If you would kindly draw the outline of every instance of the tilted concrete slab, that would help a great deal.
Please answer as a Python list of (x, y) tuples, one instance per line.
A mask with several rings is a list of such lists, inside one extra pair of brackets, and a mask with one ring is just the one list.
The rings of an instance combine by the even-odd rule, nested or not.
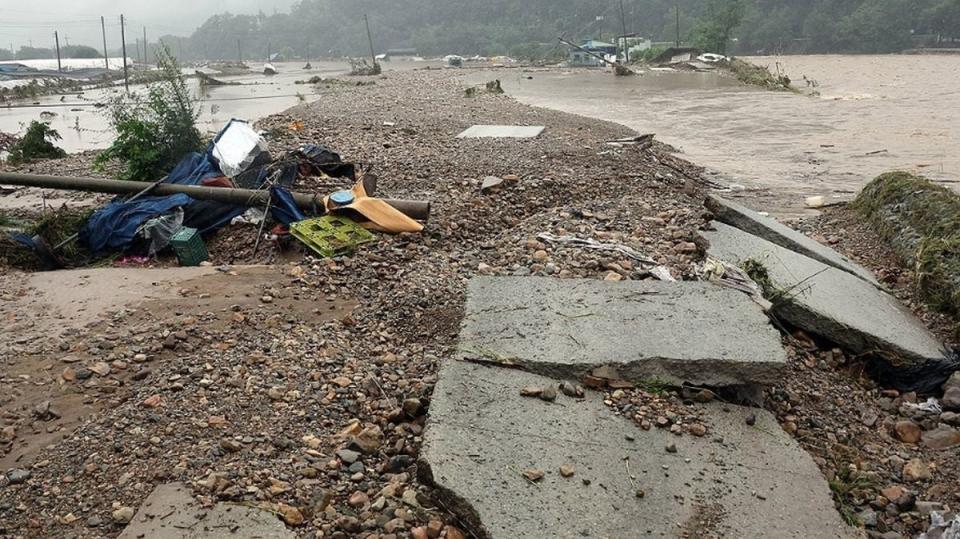
[(265, 510), (227, 503), (217, 503), (211, 509), (204, 508), (192, 497), (190, 488), (181, 483), (158, 485), (143, 504), (137, 513), (120, 535), (118, 539), (250, 539), (254, 538), (273, 539), (295, 538), (296, 534), (289, 530), (275, 514)]
[(826, 246), (770, 217), (765, 216), (734, 202), (711, 194), (706, 201), (706, 206), (716, 217), (721, 222), (762, 238), (773, 243), (861, 278), (876, 286), (880, 286), (874, 275), (866, 269)]
[(631, 380), (658, 380), (679, 385), (683, 383), (715, 387), (762, 384), (775, 381), (787, 363), (779, 334), (759, 306), (742, 293), (710, 283), (645, 281), (613, 282), (526, 277), (477, 277), (469, 281), (465, 317), (460, 337), (461, 358), (515, 364), (536, 373), (563, 378), (577, 378), (599, 365), (615, 365), (623, 378)]
[[(857, 537), (852, 528), (845, 527), (834, 507), (827, 483), (812, 460), (780, 427), (769, 412), (719, 404), (707, 405), (706, 422), (711, 432), (705, 437), (675, 436), (661, 429), (642, 430), (604, 405), (600, 393), (591, 392), (581, 401), (560, 395), (555, 403), (520, 396), (521, 388), (533, 385), (542, 387), (557, 381), (522, 371), (449, 360), (442, 367), (432, 400), (419, 469), (421, 479), (437, 486), (445, 505), (470, 523), (479, 536), (495, 539), (688, 537), (789, 538)], [(544, 470), (545, 477), (534, 485), (520, 474), (527, 469)], [(576, 466), (575, 476), (565, 479), (557, 470), (566, 463)], [(754, 427), (746, 426), (745, 419), (751, 412), (758, 418)], [(677, 453), (667, 453), (665, 446), (676, 443)]]
[[(702, 233), (710, 243), (709, 255), (735, 265), (750, 259), (758, 261), (767, 269), (773, 287), (787, 292), (786, 299), (775, 304), (774, 313), (785, 321), (809, 332), (823, 336), (855, 353), (881, 352), (906, 367), (946, 361), (947, 350), (908, 309), (895, 298), (857, 277), (722, 223), (714, 223), (715, 230)], [(922, 368), (916, 375), (923, 375)]]
[(502, 125), (474, 125), (456, 136), (458, 138), (534, 138), (538, 136), (545, 130), (545, 126), (524, 126)]

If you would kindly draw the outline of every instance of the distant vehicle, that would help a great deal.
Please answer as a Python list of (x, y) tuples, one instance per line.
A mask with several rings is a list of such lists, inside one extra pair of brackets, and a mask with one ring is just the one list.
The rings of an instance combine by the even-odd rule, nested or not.
[(263, 70), (263, 74), (270, 76), (275, 75), (279, 72), (278, 71), (272, 64), (268, 63), (266, 63)]

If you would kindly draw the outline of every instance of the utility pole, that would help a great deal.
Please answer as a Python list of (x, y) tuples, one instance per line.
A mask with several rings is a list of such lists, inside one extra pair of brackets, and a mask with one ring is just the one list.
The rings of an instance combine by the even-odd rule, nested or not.
[(106, 69), (109, 70), (109, 62), (107, 48), (105, 28), (105, 18), (101, 15), (101, 20), (102, 34), (104, 55), (105, 65)]
[(267, 46), (267, 54), (266, 61), (269, 62), (271, 61), (271, 56), (272, 50), (271, 52), (272, 45), (270, 41), (268, 39)]
[(56, 30), (54, 34), (55, 38), (56, 52), (57, 56), (58, 68), (58, 72), (62, 72), (61, 57), (58, 32)]
[(598, 24), (598, 40), (601, 41), (603, 40), (603, 22), (605, 18), (603, 15), (600, 15), (596, 17), (596, 21)]
[(145, 25), (143, 28), (143, 42), (144, 60), (144, 64), (147, 64), (149, 61), (148, 52), (147, 54), (148, 48), (148, 44), (146, 30)]
[(367, 14), (364, 14), (364, 17), (370, 50), (371, 55), (373, 63), (373, 67), (376, 68), (377, 64), (376, 56), (375, 52), (371, 33)]
[(244, 63), (243, 62), (242, 49), (242, 40), (238, 39), (237, 43), (238, 51), (238, 59), (240, 64)]
[(624, 57), (625, 63), (629, 63), (630, 60), (629, 55), (629, 46), (627, 40), (627, 31), (623, 0), (620, 0), (619, 3), (622, 27), (622, 34)]
[(681, 47), (680, 26), (680, 19), (679, 4), (677, 3), (675, 4), (676, 18), (676, 47)]
[(123, 57), (123, 63), (124, 79), (125, 89), (128, 95), (129, 93), (128, 68), (127, 60), (127, 56), (125, 34), (124, 16), (121, 14), (120, 18), (121, 28), (122, 53)]

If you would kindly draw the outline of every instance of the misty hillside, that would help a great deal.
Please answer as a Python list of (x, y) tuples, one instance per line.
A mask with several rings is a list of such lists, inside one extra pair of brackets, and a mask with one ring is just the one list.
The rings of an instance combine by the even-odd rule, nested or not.
[[(180, 45), (187, 59), (200, 57), (234, 59), (241, 54), (248, 59), (264, 59), (269, 51), (293, 57), (346, 54), (359, 55), (369, 51), (362, 15), (368, 14), (377, 52), (393, 48), (416, 48), (420, 54), (510, 55), (518, 57), (542, 57), (557, 53), (556, 39), (560, 34), (572, 39), (602, 38), (610, 41), (625, 30), (659, 41), (674, 41), (676, 33), (675, 5), (679, 7), (681, 37), (686, 41), (711, 4), (731, 4), (738, 0), (623, 0), (623, 18), (618, 0), (313, 0), (301, 0), (288, 13), (244, 15), (224, 14), (211, 17)], [(895, 52), (960, 35), (960, 0), (741, 0), (745, 6), (744, 22), (734, 32), (733, 53), (777, 52)]]

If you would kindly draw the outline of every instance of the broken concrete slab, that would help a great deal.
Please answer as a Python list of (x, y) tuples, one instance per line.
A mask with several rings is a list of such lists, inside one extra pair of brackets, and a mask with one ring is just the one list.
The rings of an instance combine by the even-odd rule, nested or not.
[(871, 272), (826, 246), (770, 217), (765, 216), (734, 202), (711, 194), (706, 201), (706, 207), (715, 215), (717, 220), (783, 247), (866, 280), (875, 286), (880, 285)]
[(874, 353), (887, 357), (889, 363), (898, 366), (884, 382), (904, 389), (921, 380), (934, 391), (955, 368), (947, 369), (947, 351), (916, 316), (894, 297), (855, 276), (725, 224), (714, 223), (715, 230), (703, 232), (703, 236), (711, 243), (708, 255), (741, 267), (746, 260), (758, 261), (767, 270), (771, 287), (784, 292), (784, 297), (774, 301), (774, 312), (776, 316), (808, 332), (822, 336), (857, 354)]
[(457, 135), (457, 138), (534, 138), (538, 136), (545, 130), (545, 126), (523, 126), (501, 125), (474, 125)]
[[(720, 404), (707, 405), (705, 419), (711, 431), (706, 437), (676, 436), (663, 429), (642, 430), (604, 405), (601, 393), (589, 392), (582, 401), (560, 395), (555, 403), (520, 397), (522, 387), (556, 384), (554, 380), (526, 372), (449, 360), (442, 367), (432, 401), (419, 468), (421, 479), (436, 486), (446, 506), (468, 522), (479, 537), (521, 539), (592, 537), (751, 537), (804, 538), (856, 537), (855, 529), (845, 527), (834, 507), (829, 487), (809, 455), (785, 433), (769, 412)], [(533, 484), (520, 474), (529, 468), (545, 471), (543, 479)], [(576, 470), (572, 477), (563, 477), (559, 467), (572, 464)], [(748, 428), (744, 418), (755, 413), (757, 425)], [(664, 451), (667, 444), (676, 444), (677, 453)]]
[(204, 508), (193, 498), (190, 488), (180, 482), (157, 486), (121, 534), (118, 539), (161, 538), (168, 539), (236, 539), (240, 537), (249, 538), (295, 538), (296, 534), (286, 528), (276, 515), (268, 511), (235, 504), (217, 503), (211, 508)]
[(578, 378), (598, 365), (613, 365), (625, 379), (637, 381), (655, 379), (666, 383), (716, 387), (762, 384), (775, 381), (787, 363), (779, 334), (762, 311), (746, 294), (710, 283), (645, 281), (614, 282), (526, 277), (477, 277), (469, 281), (464, 321), (460, 338), (461, 358), (498, 363), (512, 363), (530, 371), (560, 378)]

